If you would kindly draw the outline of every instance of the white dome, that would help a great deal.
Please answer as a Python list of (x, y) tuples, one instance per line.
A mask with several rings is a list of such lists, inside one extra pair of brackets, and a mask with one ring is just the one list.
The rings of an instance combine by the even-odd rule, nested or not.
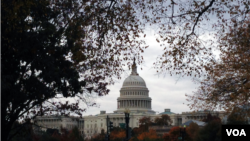
[(143, 78), (138, 75), (131, 75), (125, 79), (123, 83), (123, 87), (135, 87), (142, 86), (146, 87), (146, 84)]
[(151, 109), (151, 100), (152, 100), (149, 96), (149, 91), (143, 78), (139, 76), (139, 75), (137, 72), (137, 67), (134, 58), (134, 61), (132, 67), (132, 71), (130, 75), (124, 80), (123, 85), (120, 91), (120, 97), (117, 98), (117, 110), (114, 112), (117, 113), (124, 113), (124, 112), (127, 108), (129, 109), (131, 113), (145, 113), (154, 114), (156, 113), (152, 110)]

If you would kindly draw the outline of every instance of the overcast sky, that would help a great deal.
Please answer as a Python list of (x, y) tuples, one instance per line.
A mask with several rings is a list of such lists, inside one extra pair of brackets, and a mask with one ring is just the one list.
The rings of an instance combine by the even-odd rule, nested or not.
[[(155, 69), (153, 67), (153, 62), (156, 61), (157, 56), (162, 55), (163, 48), (156, 42), (153, 29), (146, 31), (147, 35), (145, 39), (148, 47), (143, 54), (144, 64), (137, 66), (137, 70), (140, 76), (145, 80), (147, 88), (149, 89), (149, 95), (152, 99), (152, 109), (158, 113), (163, 112), (165, 108), (170, 108), (172, 112), (177, 113), (185, 112), (186, 111), (191, 111), (187, 105), (185, 94), (192, 94), (192, 90), (193, 92), (198, 85), (195, 85), (190, 77), (186, 77), (170, 76), (168, 73), (165, 77), (163, 76), (158, 76)], [(89, 107), (83, 115), (94, 115), (99, 114), (101, 110), (105, 110), (107, 113), (111, 113), (117, 109), (117, 99), (120, 94), (119, 92), (122, 86), (123, 82), (130, 74), (130, 70), (126, 69), (128, 70), (122, 75), (122, 79), (118, 80), (114, 85), (108, 86), (110, 93), (106, 96), (100, 97), (96, 99), (96, 103), (100, 106), (98, 107)]]

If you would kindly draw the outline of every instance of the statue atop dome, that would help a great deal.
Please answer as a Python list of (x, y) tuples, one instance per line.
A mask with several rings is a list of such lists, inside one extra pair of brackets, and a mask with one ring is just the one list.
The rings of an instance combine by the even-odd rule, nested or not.
[(137, 66), (135, 62), (135, 58), (134, 56), (134, 61), (133, 62), (131, 75), (139, 75), (137, 72)]

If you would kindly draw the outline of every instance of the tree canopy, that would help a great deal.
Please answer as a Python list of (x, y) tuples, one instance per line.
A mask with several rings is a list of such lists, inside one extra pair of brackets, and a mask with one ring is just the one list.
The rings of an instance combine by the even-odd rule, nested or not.
[(198, 134), (195, 136), (194, 140), (199, 141), (212, 141), (210, 140), (216, 141), (220, 141), (221, 139), (221, 123), (218, 121), (215, 120), (210, 122), (209, 123), (199, 130)]
[(154, 121), (157, 125), (162, 126), (170, 126), (172, 124), (172, 120), (171, 119), (168, 115), (164, 114), (162, 115), (160, 116), (162, 117), (158, 117), (154, 119)]
[(142, 13), (146, 13), (142, 17), (146, 22), (156, 26), (157, 30), (157, 40), (164, 49), (162, 56), (159, 57), (155, 63), (155, 67), (159, 73), (164, 73), (177, 74), (191, 76), (203, 76), (209, 74), (206, 70), (213, 69), (213, 64), (215, 60), (213, 49), (218, 49), (218, 38), (227, 33), (232, 24), (236, 23), (244, 27), (246, 18), (249, 17), (250, 7), (249, 9), (250, 1), (248, 0), (201, 0), (197, 1), (191, 0), (144, 0), (148, 3), (140, 2), (139, 4), (142, 8), (140, 9)]
[[(201, 0), (197, 1), (191, 0), (146, 0), (143, 2), (138, 2), (141, 8), (140, 11), (143, 13), (142, 18), (147, 24), (154, 25), (156, 33), (156, 40), (163, 48), (163, 52), (162, 56), (158, 57), (154, 64), (158, 73), (170, 73), (170, 75), (176, 75), (198, 77), (198, 79), (202, 79), (200, 88), (192, 95), (188, 96), (188, 100), (192, 101), (189, 106), (194, 110), (222, 108), (231, 111), (236, 106), (249, 104), (249, 59), (249, 36), (250, 0)], [(220, 54), (220, 58), (215, 54)]]
[[(39, 115), (54, 114), (58, 113), (66, 115), (73, 111), (80, 116), (85, 107), (79, 105), (84, 103), (90, 106), (96, 104), (88, 99), (94, 95), (99, 96), (107, 95), (109, 91), (106, 86), (114, 83), (114, 77), (120, 78), (125, 64), (131, 65), (130, 61), (135, 55), (139, 64), (143, 59), (141, 54), (146, 47), (140, 35), (145, 36), (143, 29), (145, 25), (149, 24), (157, 26), (157, 40), (164, 49), (162, 56), (156, 60), (155, 67), (159, 73), (166, 73), (193, 76), (206, 76), (196, 94), (188, 98), (195, 103), (189, 105), (193, 108), (219, 107), (232, 109), (237, 105), (249, 104), (249, 96), (249, 24), (250, 0), (202, 0), (198, 1), (188, 0), (105, 0), (101, 1), (95, 0), (28, 0), (24, 1), (2, 0), (2, 18), (1, 22), (2, 30), (2, 50), (1, 54), (2, 66), (1, 70), (2, 74), (2, 123), (7, 134), (3, 134), (6, 141), (14, 122), (18, 119)], [(67, 97), (78, 98), (74, 103), (66, 102), (52, 102), (51, 98), (64, 98)], [(221, 57), (218, 62), (213, 55), (213, 48), (221, 51)]]
[(150, 131), (149, 130), (149, 126), (152, 125), (153, 122), (151, 121), (150, 117), (143, 117), (139, 119), (139, 133), (144, 132)]
[(246, 107), (235, 107), (232, 112), (228, 115), (226, 124), (232, 125), (233, 124), (239, 125), (240, 124), (249, 124), (248, 120), (249, 116), (249, 111), (248, 106), (246, 110)]
[[(60, 0), (42, 0), (10, 1), (2, 0), (2, 18), (1, 22), (2, 30), (2, 50), (1, 55), (2, 65), (1, 69), (2, 75), (2, 125), (6, 132), (3, 136), (3, 140), (11, 139), (9, 134), (12, 126), (16, 120), (24, 118), (32, 118), (37, 115), (58, 114), (68, 115), (72, 112), (79, 115), (85, 110), (84, 104), (90, 106), (96, 104), (92, 101), (89, 101), (89, 97), (106, 95), (109, 91), (106, 86), (110, 84), (114, 83), (113, 77), (120, 78), (123, 71), (122, 67), (136, 55), (139, 64), (142, 59), (140, 54), (145, 48), (144, 42), (139, 38), (139, 34), (143, 32), (142, 27), (138, 25), (138, 20), (131, 5), (125, 2), (118, 2), (114, 0), (106, 1), (98, 1), (86, 0), (88, 1), (70, 0), (66, 1)], [(53, 98), (59, 99), (71, 97), (78, 99), (74, 102), (57, 102), (49, 101)]]
[[(221, 53), (220, 59), (222, 60), (214, 64), (214, 69), (209, 70), (210, 76), (206, 77), (200, 82), (200, 86), (196, 92), (194, 92), (194, 95), (188, 95), (188, 100), (191, 101), (190, 107), (196, 109), (201, 109), (201, 107), (206, 109), (217, 108), (222, 108), (231, 111), (236, 107), (249, 105), (250, 95), (250, 71), (250, 51), (249, 47), (250, 43), (250, 16), (243, 25), (234, 24), (230, 29), (230, 32), (221, 37), (219, 46)], [(249, 110), (247, 111), (249, 115)]]

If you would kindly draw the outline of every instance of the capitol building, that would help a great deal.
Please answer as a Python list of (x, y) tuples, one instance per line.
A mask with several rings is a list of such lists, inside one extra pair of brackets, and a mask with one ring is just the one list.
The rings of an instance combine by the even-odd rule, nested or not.
[[(205, 118), (207, 114), (207, 111), (193, 112), (182, 112), (181, 114), (177, 114), (173, 113), (170, 109), (164, 109), (162, 113), (158, 114), (152, 109), (152, 99), (150, 98), (150, 94), (145, 81), (137, 72), (137, 66), (134, 60), (132, 67), (132, 71), (130, 75), (124, 80), (122, 87), (120, 90), (120, 94), (117, 100), (117, 109), (112, 113), (106, 113), (106, 111), (100, 111), (100, 113), (95, 115), (86, 116), (78, 119), (69, 117), (57, 117), (53, 116), (43, 117), (38, 117), (34, 120), (45, 129), (48, 128), (54, 128), (59, 129), (61, 126), (68, 129), (72, 129), (74, 126), (78, 127), (82, 135), (83, 135), (87, 138), (89, 138), (96, 134), (101, 133), (102, 129), (106, 132), (107, 128), (106, 121), (108, 115), (111, 122), (113, 122), (114, 127), (119, 126), (123, 123), (125, 123), (125, 119), (124, 112), (128, 108), (130, 112), (130, 118), (129, 127), (134, 128), (139, 126), (139, 120), (144, 117), (149, 117), (153, 121), (156, 117), (160, 117), (163, 114), (168, 114), (172, 121), (172, 126), (178, 126), (185, 122), (193, 119), (197, 120), (201, 120)], [(212, 114), (218, 114), (222, 118), (224, 112), (209, 112)], [(60, 118), (61, 120), (57, 119)]]

